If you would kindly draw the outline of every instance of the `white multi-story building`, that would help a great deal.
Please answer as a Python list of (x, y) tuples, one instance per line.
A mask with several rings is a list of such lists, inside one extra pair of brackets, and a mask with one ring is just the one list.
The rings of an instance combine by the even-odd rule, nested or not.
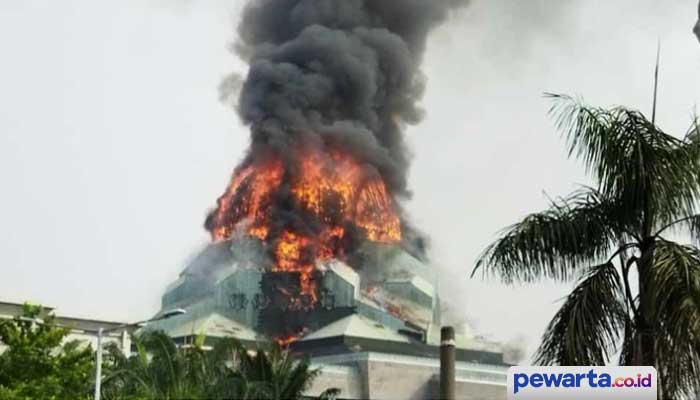
[[(77, 340), (95, 348), (97, 343), (97, 333), (100, 327), (107, 333), (103, 333), (103, 342), (105, 345), (109, 343), (116, 343), (125, 354), (129, 354), (131, 345), (129, 330), (122, 322), (106, 321), (62, 316), (56, 313), (54, 308), (50, 307), (43, 307), (38, 319), (39, 323), (43, 322), (43, 318), (50, 314), (56, 314), (54, 322), (55, 325), (69, 329), (69, 333), (65, 340), (67, 342)], [(22, 315), (23, 311), (23, 304), (0, 301), (0, 321), (14, 318)], [(7, 347), (0, 341), (0, 353)]]

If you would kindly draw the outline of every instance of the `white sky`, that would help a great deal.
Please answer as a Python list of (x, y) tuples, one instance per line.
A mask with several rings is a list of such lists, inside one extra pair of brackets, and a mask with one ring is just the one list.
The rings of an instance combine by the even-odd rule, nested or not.
[[(0, 1), (0, 300), (41, 302), (58, 308), (61, 314), (131, 321), (157, 312), (162, 289), (178, 275), (188, 257), (207, 242), (202, 223), (247, 146), (248, 135), (233, 112), (218, 102), (217, 84), (231, 71), (246, 72), (244, 67), (228, 50), (241, 1), (152, 0)], [(578, 163), (567, 159), (562, 142), (546, 114), (549, 105), (541, 94), (546, 91), (581, 95), (590, 103), (603, 106), (623, 104), (649, 111), (657, 38), (663, 42), (659, 122), (669, 133), (684, 134), (700, 95), (700, 46), (690, 31), (697, 16), (697, 0), (475, 0), (471, 7), (433, 35), (424, 67), (430, 81), (424, 103), (427, 120), (406, 132), (415, 156), (410, 178), (415, 198), (406, 204), (418, 226), (432, 236), (431, 256), (456, 309), (480, 331), (503, 341), (524, 334), (531, 351), (567, 288), (549, 283), (514, 288), (467, 278), (477, 256), (502, 227), (546, 206), (547, 196), (565, 195), (587, 179)]]

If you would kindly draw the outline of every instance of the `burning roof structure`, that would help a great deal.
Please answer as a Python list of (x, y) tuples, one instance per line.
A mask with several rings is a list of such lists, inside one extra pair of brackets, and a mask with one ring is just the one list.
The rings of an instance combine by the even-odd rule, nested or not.
[[(162, 309), (185, 308), (189, 314), (170, 321), (162, 321), (160, 328), (181, 333), (191, 323), (192, 329), (191, 335), (200, 334), (203, 326), (194, 322), (209, 319), (212, 315), (229, 319), (232, 331), (228, 334), (247, 340), (275, 340), (280, 343), (287, 344), (311, 335), (336, 322), (350, 316), (359, 316), (392, 331), (393, 337), (402, 336), (406, 339), (426, 342), (440, 323), (439, 304), (433, 270), (396, 244), (377, 243), (368, 240), (346, 258), (317, 258), (308, 271), (296, 270), (279, 271), (269, 266), (276, 263), (263, 239), (250, 235), (243, 235), (207, 246), (188, 266), (177, 281), (170, 285), (162, 299)], [(360, 263), (361, 268), (354, 268), (349, 265), (350, 259)]]

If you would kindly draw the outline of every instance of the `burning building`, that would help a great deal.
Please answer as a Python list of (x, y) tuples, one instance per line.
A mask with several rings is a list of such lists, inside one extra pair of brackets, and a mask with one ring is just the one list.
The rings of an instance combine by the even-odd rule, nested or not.
[[(295, 352), (307, 355), (324, 371), (308, 394), (312, 396), (331, 386), (342, 389), (342, 398), (354, 399), (377, 398), (432, 398), (437, 395), (437, 379), (441, 318), (437, 276), (428, 264), (406, 250), (400, 242), (384, 243), (365, 238), (349, 255), (316, 258), (308, 271), (297, 267), (279, 271), (270, 266), (276, 262), (277, 250), (249, 232), (253, 225), (247, 225), (245, 231), (235, 231), (230, 238), (212, 243), (193, 259), (177, 280), (166, 291), (162, 298), (162, 310), (185, 308), (188, 314), (153, 323), (148, 329), (161, 329), (181, 343), (190, 343), (199, 335), (205, 335), (205, 343), (232, 336), (253, 347), (267, 341), (275, 341)], [(472, 335), (464, 334), (457, 337), (457, 377), (459, 398), (482, 399), (502, 399), (505, 395), (506, 366), (500, 345)], [(290, 258), (296, 260), (306, 242), (300, 245), (293, 241), (288, 247), (300, 246)], [(412, 378), (400, 381), (393, 379), (399, 374)]]
[[(249, 341), (272, 340), (310, 354), (322, 355), (371, 347), (370, 341), (399, 344), (397, 348), (418, 349), (419, 355), (429, 355), (440, 328), (440, 312), (436, 273), (427, 264), (424, 237), (409, 224), (400, 203), (410, 196), (406, 181), (410, 157), (403, 139), (404, 126), (419, 122), (423, 111), (417, 106), (426, 82), (420, 67), (429, 31), (448, 18), (453, 10), (467, 3), (463, 0), (255, 0), (243, 9), (235, 50), (251, 66), (239, 92), (222, 85), (224, 98), (233, 99), (239, 115), (250, 131), (250, 147), (204, 224), (213, 242), (193, 260), (163, 296), (162, 308), (187, 308), (188, 315), (157, 324), (174, 336), (198, 333), (232, 335)], [(473, 361), (503, 364), (498, 352), (475, 348), (462, 354)], [(355, 342), (331, 340), (337, 338), (355, 338)]]
[[(440, 326), (439, 301), (435, 286), (435, 277), (431, 269), (397, 245), (366, 243), (353, 254), (361, 260), (363, 269), (359, 271), (337, 258), (316, 260), (308, 271), (277, 271), (261, 267), (275, 261), (267, 253), (265, 243), (256, 238), (244, 236), (211, 245), (203, 251), (168, 289), (162, 299), (162, 309), (186, 308), (190, 319), (217, 313), (242, 325), (250, 334), (244, 338), (251, 340), (274, 340), (284, 344), (289, 344), (348, 316), (357, 315), (407, 338), (425, 342)], [(212, 269), (202, 270), (203, 265)]]

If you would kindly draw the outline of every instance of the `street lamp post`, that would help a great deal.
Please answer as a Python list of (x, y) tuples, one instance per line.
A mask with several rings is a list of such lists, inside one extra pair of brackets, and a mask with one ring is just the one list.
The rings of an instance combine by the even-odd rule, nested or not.
[(158, 317), (147, 320), (117, 326), (106, 330), (101, 327), (98, 330), (96, 356), (95, 387), (94, 392), (94, 400), (100, 400), (101, 396), (101, 378), (102, 370), (101, 372), (102, 356), (102, 338), (104, 333), (136, 326), (140, 326), (151, 322), (163, 320), (179, 315), (185, 314), (187, 310), (181, 309), (174, 309), (164, 313)]

